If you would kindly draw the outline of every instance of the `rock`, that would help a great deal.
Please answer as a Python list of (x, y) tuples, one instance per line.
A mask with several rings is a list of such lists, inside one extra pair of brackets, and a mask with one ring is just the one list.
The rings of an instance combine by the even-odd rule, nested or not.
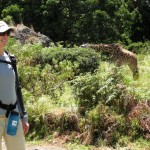
[(54, 44), (52, 40), (52, 38), (51, 40), (48, 36), (41, 34), (39, 31), (38, 33), (33, 30), (35, 29), (32, 29), (22, 24), (18, 24), (18, 25), (14, 27), (14, 32), (13, 37), (17, 39), (21, 44), (31, 43), (32, 44), (39, 43), (43, 45), (44, 47), (48, 47)]

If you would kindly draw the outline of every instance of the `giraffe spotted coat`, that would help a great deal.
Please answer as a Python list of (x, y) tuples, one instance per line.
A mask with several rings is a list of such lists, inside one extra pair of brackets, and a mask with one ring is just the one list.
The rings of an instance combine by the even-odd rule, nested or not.
[(118, 44), (83, 44), (79, 47), (87, 48), (91, 48), (98, 52), (108, 52), (110, 55), (110, 59), (114, 62), (117, 67), (119, 67), (123, 65), (128, 65), (133, 74), (134, 79), (138, 78), (139, 75), (138, 70), (137, 58), (135, 54), (132, 52), (125, 49), (121, 46)]

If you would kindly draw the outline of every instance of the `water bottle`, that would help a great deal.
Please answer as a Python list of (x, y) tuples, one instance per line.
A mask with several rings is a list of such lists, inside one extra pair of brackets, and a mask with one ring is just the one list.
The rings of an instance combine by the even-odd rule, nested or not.
[(14, 111), (11, 111), (10, 116), (9, 114), (7, 129), (7, 134), (14, 136), (16, 135), (18, 127), (19, 117), (19, 113)]

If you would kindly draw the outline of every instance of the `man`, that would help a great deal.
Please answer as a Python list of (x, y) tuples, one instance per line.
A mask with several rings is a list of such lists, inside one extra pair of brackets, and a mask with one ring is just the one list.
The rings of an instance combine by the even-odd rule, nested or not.
[[(24, 135), (28, 132), (29, 128), (27, 113), (26, 112), (22, 98), (18, 97), (16, 86), (16, 73), (11, 63), (11, 59), (8, 53), (6, 51), (5, 53), (5, 48), (8, 42), (8, 39), (10, 34), (13, 30), (13, 28), (8, 26), (4, 21), (0, 21), (0, 150), (2, 150), (2, 137), (4, 138), (7, 150), (25, 150), (25, 140)], [(21, 93), (21, 88), (20, 91)]]

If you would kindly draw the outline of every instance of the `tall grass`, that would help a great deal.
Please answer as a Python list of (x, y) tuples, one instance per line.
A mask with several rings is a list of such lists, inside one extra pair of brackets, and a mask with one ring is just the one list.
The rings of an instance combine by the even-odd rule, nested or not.
[[(150, 99), (150, 90), (149, 92), (150, 86), (150, 54), (145, 55), (141, 54), (139, 54), (138, 57), (139, 73), (139, 79), (135, 81), (129, 80), (131, 81), (127, 83), (128, 89), (132, 92), (133, 92), (136, 97), (138, 97), (138, 99), (142, 101), (142, 100), (145, 101)], [(127, 72), (126, 73), (125, 75), (126, 79), (129, 79), (129, 76)]]

